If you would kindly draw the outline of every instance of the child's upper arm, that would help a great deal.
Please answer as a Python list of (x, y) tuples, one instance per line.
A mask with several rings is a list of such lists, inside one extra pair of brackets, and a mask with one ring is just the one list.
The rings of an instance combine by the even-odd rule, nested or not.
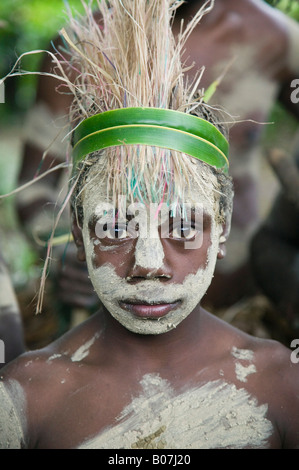
[(0, 401), (1, 405), (0, 410), (0, 449), (22, 449), (25, 445), (25, 424), (24, 420), (25, 414), (25, 403), (22, 389), (18, 382), (14, 380), (9, 380), (6, 382), (0, 380)]

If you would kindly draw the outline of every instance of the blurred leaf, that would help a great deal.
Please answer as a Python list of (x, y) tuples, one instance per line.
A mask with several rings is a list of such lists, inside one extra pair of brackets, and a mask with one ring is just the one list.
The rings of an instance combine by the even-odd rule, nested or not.
[(265, 0), (266, 2), (267, 3), (276, 8), (277, 8), (296, 20), (299, 21), (299, 4), (298, 0)]
[[(67, 2), (63, 0), (51, 0), (51, 2), (46, 2), (39, 0), (1, 0), (0, 5), (0, 77), (4, 76), (11, 70), (17, 59), (22, 53), (38, 49), (48, 49), (51, 40), (54, 39), (58, 32), (67, 23), (66, 6), (66, 2), (74, 12), (83, 12), (83, 8), (80, 0), (70, 0)], [(8, 90), (12, 89), (8, 96), (6, 105), (1, 108), (2, 114), (9, 111), (9, 106), (16, 113), (23, 109), (27, 109), (34, 98), (36, 85), (37, 77), (33, 76), (27, 77), (17, 80), (11, 79), (7, 81)], [(34, 71), (40, 69), (41, 54), (26, 57), (24, 68)]]

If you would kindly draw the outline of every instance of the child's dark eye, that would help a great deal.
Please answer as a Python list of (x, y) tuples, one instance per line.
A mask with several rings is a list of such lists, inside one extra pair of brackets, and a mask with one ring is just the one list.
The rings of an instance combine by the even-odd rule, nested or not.
[(111, 224), (105, 223), (102, 228), (102, 232), (103, 236), (100, 238), (107, 238), (111, 240), (120, 240), (125, 239), (136, 238), (138, 235), (138, 226), (135, 227), (134, 231), (132, 227), (130, 227), (128, 223), (121, 223)]
[(197, 235), (198, 231), (195, 226), (194, 223), (186, 221), (181, 221), (181, 223), (174, 226), (170, 229), (169, 237), (174, 239), (178, 239), (189, 240), (193, 238)]
[(125, 224), (123, 225), (115, 224), (115, 226), (111, 227), (110, 225), (108, 228), (107, 224), (105, 224), (104, 229), (106, 233), (106, 236), (110, 239), (123, 239), (128, 238), (131, 236), (130, 235)]

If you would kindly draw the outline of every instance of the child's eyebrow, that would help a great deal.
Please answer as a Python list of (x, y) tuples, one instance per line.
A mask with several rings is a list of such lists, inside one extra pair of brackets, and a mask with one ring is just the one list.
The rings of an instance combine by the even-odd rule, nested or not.
[(187, 211), (184, 211), (184, 207), (179, 209), (178, 212), (174, 213), (171, 209), (169, 212), (169, 217), (173, 218), (178, 217), (184, 218), (184, 217), (187, 212), (188, 216), (190, 213), (192, 217), (198, 213), (205, 215), (210, 216), (210, 214), (204, 207), (200, 207), (200, 208), (192, 206), (190, 209), (189, 207)]
[(107, 212), (106, 214), (104, 213), (100, 215), (93, 213), (90, 217), (88, 221), (88, 227), (89, 229), (93, 229), (97, 222), (103, 217), (108, 215), (109, 216), (116, 222), (120, 219), (120, 220), (125, 221), (129, 221), (134, 218), (134, 215), (130, 215), (126, 214), (125, 220), (118, 209), (116, 209), (115, 212), (111, 213), (111, 214)]
[[(103, 217), (108, 216), (115, 221), (115, 224), (119, 219), (123, 222), (129, 222), (137, 216), (134, 214), (125, 214), (125, 218), (123, 213), (117, 208), (112, 212), (107, 212), (100, 215), (93, 213), (90, 217), (88, 221), (88, 225), (89, 229), (93, 229), (97, 222)], [(186, 214), (188, 217), (195, 218), (198, 213), (202, 214), (203, 218), (207, 220), (211, 218), (211, 214), (206, 211), (203, 206), (199, 212), (199, 209), (193, 206), (189, 208), (189, 209), (185, 215), (183, 210), (185, 209), (181, 208), (175, 213), (170, 209), (168, 212), (168, 216), (169, 220), (181, 218), (182, 220), (186, 220)]]

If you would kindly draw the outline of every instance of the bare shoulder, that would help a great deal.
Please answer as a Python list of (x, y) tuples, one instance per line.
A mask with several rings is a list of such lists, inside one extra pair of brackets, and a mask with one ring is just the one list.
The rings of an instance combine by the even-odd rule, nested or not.
[(92, 356), (92, 347), (97, 341), (101, 334), (101, 323), (96, 314), (78, 326), (69, 331), (53, 342), (43, 348), (27, 352), (21, 355), (15, 360), (8, 364), (2, 371), (2, 375), (4, 378), (13, 376), (18, 378), (23, 381), (28, 380), (32, 370), (34, 373), (35, 377), (41, 375), (44, 379), (46, 375), (43, 368), (47, 365), (66, 363), (71, 364), (87, 360)]
[(289, 348), (274, 340), (253, 337), (215, 318), (215, 326), (214, 331), (221, 337), (222, 351), (226, 351), (227, 362), (229, 366), (229, 378), (239, 387), (244, 387), (259, 403), (268, 405), (268, 417), (275, 426), (282, 447), (289, 448), (299, 448), (299, 361), (297, 357), (299, 342), (294, 342), (294, 349)]
[(92, 317), (83, 324), (72, 330), (45, 348), (24, 353), (1, 370), (0, 396), (2, 391), (14, 413), (20, 417), (19, 421), (23, 423), (24, 440), (29, 448), (34, 447), (36, 442), (44, 427), (45, 416), (50, 417), (65, 407), (66, 398), (86, 382), (89, 372), (89, 365), (94, 363), (94, 349), (99, 338), (98, 321), (96, 317)]
[[(281, 438), (283, 448), (299, 448), (299, 364), (295, 359), (296, 352), (275, 341), (261, 341), (257, 348), (257, 366), (260, 370), (259, 377), (261, 381), (259, 394), (269, 401), (269, 411), (273, 416), (273, 421), (275, 421)], [(256, 384), (257, 389), (259, 384)]]
[[(296, 361), (296, 349), (290, 349), (276, 340), (260, 338), (253, 336), (225, 322), (218, 318), (213, 319), (215, 323), (213, 330), (215, 334), (221, 337), (222, 349), (226, 348), (236, 360), (245, 360), (252, 361), (256, 367), (266, 378), (269, 383), (280, 382), (288, 377), (288, 381), (284, 385), (289, 385), (292, 389), (292, 384), (298, 386), (299, 370), (298, 358)], [(298, 351), (299, 341), (298, 341), (297, 348)]]
[(26, 391), (27, 388), (31, 393), (36, 389), (45, 389), (49, 387), (55, 392), (55, 385), (62, 382), (67, 372), (71, 377), (75, 375), (76, 367), (93, 361), (93, 346), (96, 346), (101, 331), (96, 317), (92, 317), (82, 324), (71, 330), (61, 337), (44, 348), (27, 352), (21, 355), (1, 370), (1, 379), (3, 383), (10, 381), (18, 381)]

